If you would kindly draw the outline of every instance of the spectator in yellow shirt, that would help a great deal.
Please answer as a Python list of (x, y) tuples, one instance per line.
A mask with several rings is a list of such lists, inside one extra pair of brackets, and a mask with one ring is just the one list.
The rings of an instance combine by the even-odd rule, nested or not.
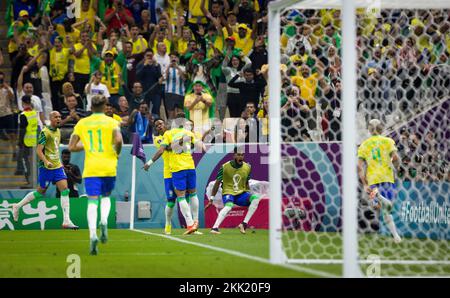
[(54, 46), (50, 46), (50, 70), (49, 74), (51, 78), (51, 88), (52, 98), (51, 98), (53, 110), (58, 111), (64, 107), (60, 102), (60, 95), (62, 86), (65, 81), (66, 76), (69, 70), (69, 60), (70, 54), (68, 48), (63, 48), (63, 38), (59, 36), (54, 39)]
[(139, 35), (139, 27), (136, 25), (132, 25), (130, 31), (129, 41), (133, 44), (132, 54), (138, 54), (142, 53), (148, 48), (148, 44), (146, 40), (144, 39), (142, 35)]
[(71, 48), (71, 44), (75, 44), (79, 42), (80, 38), (80, 31), (77, 29), (72, 27), (73, 22), (71, 21), (74, 19), (65, 19), (62, 25), (58, 24), (57, 26), (56, 24), (56, 31), (63, 39), (63, 47), (67, 48)]
[(96, 47), (89, 37), (88, 32), (82, 32), (80, 36), (80, 43), (72, 44), (69, 52), (74, 56), (74, 68), (73, 70), (75, 79), (74, 86), (75, 92), (79, 94), (83, 94), (84, 88), (89, 81), (90, 77), (90, 61), (92, 57), (96, 55), (97, 51)]
[(227, 28), (228, 32), (228, 36), (231, 36), (235, 38), (235, 43), (236, 41), (235, 47), (241, 49), (245, 56), (248, 56), (250, 52), (253, 48), (254, 42), (256, 38), (256, 30), (253, 30), (249, 28), (246, 24), (239, 24), (238, 27), (238, 33), (233, 32), (231, 28), (228, 25)]
[(81, 8), (79, 17), (75, 20), (78, 22), (85, 20), (87, 20), (87, 21), (93, 31), (95, 28), (95, 17), (97, 12), (98, 0), (82, 0), (81, 3)]
[(202, 83), (196, 82), (193, 87), (194, 92), (189, 94), (185, 96), (184, 105), (189, 111), (189, 119), (195, 123), (195, 127), (194, 130), (202, 134), (208, 130), (210, 125), (209, 110), (213, 102), (213, 99), (211, 95), (205, 92)]
[(112, 51), (108, 51), (105, 53), (104, 60), (100, 63), (99, 70), (102, 75), (102, 84), (106, 85), (110, 94), (109, 102), (116, 108), (118, 108), (119, 91), (120, 87), (121, 74), (122, 70), (118, 63), (114, 61), (114, 54)]

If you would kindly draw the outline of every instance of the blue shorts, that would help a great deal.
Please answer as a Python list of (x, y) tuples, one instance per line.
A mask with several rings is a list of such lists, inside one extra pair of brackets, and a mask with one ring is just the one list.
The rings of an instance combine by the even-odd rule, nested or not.
[(371, 189), (376, 188), (378, 188), (378, 191), (380, 195), (389, 200), (392, 201), (392, 200), (395, 196), (396, 192), (396, 186), (394, 183), (384, 182), (383, 183), (375, 184), (371, 185), (370, 187)]
[(115, 187), (115, 183), (116, 177), (87, 177), (85, 178), (84, 178), (86, 194), (89, 196), (98, 196), (103, 195), (101, 196), (109, 195)]
[(242, 207), (248, 206), (250, 205), (250, 201), (251, 193), (249, 192), (245, 192), (235, 196), (228, 194), (223, 196), (223, 201), (224, 205), (229, 202), (230, 202), (239, 206), (244, 206)]
[(196, 187), (196, 172), (193, 168), (189, 170), (184, 170), (177, 172), (173, 172), (172, 175), (173, 185), (174, 189), (181, 191), (184, 191), (188, 189), (195, 189)]
[(171, 202), (175, 202), (176, 196), (176, 195), (174, 191), (173, 183), (172, 178), (164, 178), (165, 189), (166, 197), (167, 201)]
[(39, 173), (38, 182), (40, 187), (44, 189), (48, 187), (50, 183), (55, 183), (61, 180), (67, 180), (67, 177), (64, 171), (63, 167), (61, 167), (57, 169), (53, 169), (39, 168)]

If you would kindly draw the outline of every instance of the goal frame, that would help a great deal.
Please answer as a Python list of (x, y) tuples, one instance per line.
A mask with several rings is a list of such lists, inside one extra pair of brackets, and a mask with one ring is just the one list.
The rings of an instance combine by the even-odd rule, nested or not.
[[(422, 0), (278, 0), (268, 4), (269, 45), (268, 50), (269, 72), (269, 124), (270, 128), (269, 145), (269, 169), (270, 191), (269, 234), (270, 262), (277, 265), (288, 261), (282, 247), (282, 192), (281, 146), (282, 142), (281, 133), (280, 96), (281, 92), (280, 71), (280, 19), (281, 13), (285, 8), (300, 9), (341, 9), (342, 31), (342, 65), (346, 65), (342, 71), (342, 108), (343, 118), (341, 130), (348, 133), (342, 134), (342, 167), (343, 171), (342, 182), (342, 191), (343, 203), (342, 207), (343, 229), (343, 259), (331, 263), (343, 263), (343, 277), (362, 277), (358, 259), (357, 208), (357, 192), (358, 180), (356, 170), (357, 165), (356, 138), (357, 127), (356, 122), (357, 61), (356, 42), (356, 8), (378, 5), (383, 8), (414, 9), (450, 8), (450, 3), (445, 0), (426, 1)], [(311, 260), (311, 264), (325, 263), (320, 260), (315, 261)], [(305, 264), (309, 262), (303, 261), (298, 263)]]
[[(279, 79), (280, 69), (280, 13), (284, 9), (300, 3), (294, 0), (283, 0), (269, 3), (268, 13), (269, 17), (269, 49), (268, 53), (269, 65), (269, 110), (270, 118), (269, 123), (271, 131), (270, 136), (269, 166), (270, 192), (270, 217), (269, 221), (270, 261), (275, 264), (282, 263), (285, 259), (281, 237), (282, 230), (281, 185), (281, 146), (280, 101), (281, 83)], [(356, 141), (355, 134), (343, 134), (343, 196), (345, 197), (343, 209), (343, 215), (346, 219), (343, 223), (344, 244), (343, 248), (344, 258), (344, 277), (360, 277), (357, 259), (357, 203), (356, 190), (357, 186), (356, 179), (356, 149), (354, 145)], [(356, 111), (356, 47), (348, 46), (356, 42), (356, 27), (355, 6), (353, 0), (343, 1), (343, 11), (342, 15), (343, 25), (342, 43), (343, 47), (343, 64), (349, 66), (343, 69), (343, 114), (347, 115), (343, 123), (343, 131), (356, 131), (356, 123), (349, 119), (355, 119)], [(312, 1), (299, 1), (303, 3)]]

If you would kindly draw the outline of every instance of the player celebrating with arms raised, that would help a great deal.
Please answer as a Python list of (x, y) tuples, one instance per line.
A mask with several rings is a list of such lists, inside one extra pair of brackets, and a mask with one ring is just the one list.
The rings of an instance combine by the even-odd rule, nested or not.
[(227, 215), (235, 204), (239, 206), (248, 206), (248, 211), (243, 221), (239, 226), (240, 232), (245, 235), (248, 223), (256, 210), (259, 204), (260, 199), (258, 195), (250, 193), (249, 182), (251, 171), (251, 166), (244, 161), (243, 147), (234, 147), (234, 159), (222, 165), (220, 169), (213, 187), (209, 204), (206, 208), (211, 205), (215, 195), (217, 194), (220, 185), (222, 182), (222, 199), (225, 206), (219, 213), (217, 218), (210, 233), (216, 234), (220, 234), (219, 227)]
[(368, 128), (371, 136), (361, 144), (358, 150), (358, 175), (364, 186), (364, 190), (368, 193), (373, 205), (376, 209), (382, 208), (382, 212), (389, 229), (393, 236), (396, 243), (402, 242), (397, 232), (395, 224), (391, 213), (393, 204), (392, 201), (395, 195), (395, 186), (393, 166), (398, 169), (400, 162), (394, 140), (380, 135), (383, 130), (383, 126), (380, 120), (376, 119), (372, 119), (369, 123)]
[(105, 115), (104, 111), (107, 100), (105, 96), (97, 95), (92, 97), (91, 107), (93, 114), (80, 120), (75, 127), (69, 143), (69, 150), (75, 152), (85, 150), (85, 158), (83, 175), (88, 201), (87, 216), (90, 235), (90, 255), (97, 255), (98, 251), (97, 247), (98, 241), (96, 229), (97, 229), (97, 219), (98, 199), (101, 195), (100, 213), (101, 217), (100, 223), (101, 235), (100, 239), (102, 243), (107, 243), (107, 219), (111, 208), (110, 195), (115, 185), (118, 158), (122, 148), (122, 137), (118, 122), (114, 119)]
[[(198, 199), (196, 193), (196, 177), (195, 166), (191, 151), (193, 146), (197, 141), (194, 134), (184, 128), (186, 119), (184, 113), (178, 113), (175, 119), (175, 128), (165, 132), (160, 147), (153, 157), (142, 167), (147, 171), (153, 163), (161, 157), (165, 150), (171, 150), (169, 162), (172, 178), (173, 185), (181, 211), (186, 222), (187, 230), (184, 234), (191, 234), (196, 232), (198, 228), (198, 221), (193, 221), (192, 214), (198, 213)], [(186, 199), (186, 194), (193, 200), (197, 202), (190, 207)], [(196, 206), (197, 210), (194, 210)]]
[(61, 193), (61, 205), (63, 213), (63, 222), (62, 227), (66, 229), (78, 229), (78, 226), (74, 225), (70, 218), (70, 204), (69, 195), (70, 191), (67, 182), (67, 177), (64, 171), (64, 168), (60, 160), (59, 148), (60, 140), (60, 132), (59, 127), (61, 123), (61, 114), (57, 111), (52, 111), (50, 114), (50, 126), (46, 126), (40, 133), (36, 150), (39, 158), (39, 184), (37, 190), (29, 193), (17, 204), (13, 204), (13, 217), (16, 222), (18, 220), (20, 208), (37, 198), (43, 198), (50, 183), (55, 183), (57, 188)]

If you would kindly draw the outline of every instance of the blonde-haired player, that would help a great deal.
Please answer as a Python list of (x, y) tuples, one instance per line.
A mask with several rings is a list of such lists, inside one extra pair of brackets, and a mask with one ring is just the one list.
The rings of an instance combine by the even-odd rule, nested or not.
[(100, 223), (101, 235), (100, 239), (102, 243), (107, 243), (107, 219), (110, 211), (111, 203), (109, 197), (115, 185), (117, 169), (117, 163), (122, 147), (122, 136), (120, 132), (119, 123), (114, 119), (104, 114), (107, 98), (101, 95), (97, 95), (92, 98), (91, 107), (93, 114), (80, 120), (75, 127), (69, 143), (69, 150), (75, 152), (85, 150), (85, 156), (83, 176), (88, 197), (88, 205), (87, 214), (90, 237), (90, 254), (95, 256), (98, 252), (97, 245), (98, 241), (96, 229), (97, 229), (97, 218), (98, 200), (101, 195), (100, 213), (101, 217)]
[(394, 171), (393, 167), (398, 168), (400, 162), (394, 140), (388, 137), (382, 136), (383, 126), (380, 120), (376, 119), (372, 119), (369, 123), (368, 128), (371, 136), (362, 143), (358, 149), (358, 175), (363, 184), (365, 192), (367, 192), (375, 209), (382, 209), (382, 213), (385, 221), (389, 229), (393, 236), (396, 243), (402, 242), (397, 232), (393, 218), (391, 214), (396, 187), (394, 177)]

